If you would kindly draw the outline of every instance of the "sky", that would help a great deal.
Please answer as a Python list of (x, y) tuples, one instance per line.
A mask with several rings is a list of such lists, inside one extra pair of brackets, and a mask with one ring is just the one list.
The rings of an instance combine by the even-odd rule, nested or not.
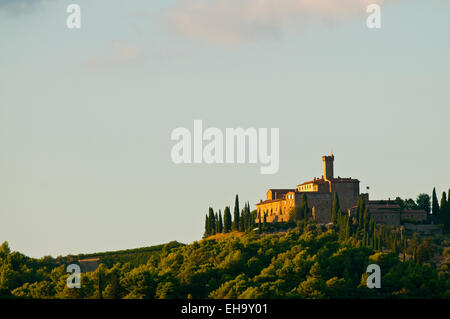
[[(248, 201), (253, 209), (269, 188), (293, 188), (302, 182), (322, 175), (322, 155), (335, 153), (335, 176), (359, 178), (362, 193), (369, 186), (371, 199), (413, 198), (436, 187), (439, 194), (450, 189), (450, 150), (448, 146), (450, 115), (450, 2), (440, 0), (371, 0), (241, 0), (174, 0), (168, 1), (70, 0), (0, 0), (0, 242), (8, 241), (12, 249), (33, 257), (99, 252), (148, 246), (175, 240), (186, 243), (201, 239), (204, 228), (204, 217), (210, 206), (217, 210), (233, 204), (237, 193), (242, 204)], [(277, 174), (261, 175), (258, 164), (173, 164), (170, 154), (175, 142), (169, 138), (176, 127), (193, 128), (194, 120), (203, 120), (203, 127), (232, 128), (280, 128), (280, 165)], [(366, 6), (376, 2), (381, 8), (381, 29), (368, 29)], [(81, 7), (81, 29), (68, 29), (66, 8), (73, 2)]]

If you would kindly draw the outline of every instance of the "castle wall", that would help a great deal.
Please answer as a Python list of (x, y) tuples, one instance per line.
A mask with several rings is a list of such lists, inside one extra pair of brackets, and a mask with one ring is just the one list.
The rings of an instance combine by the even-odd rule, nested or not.
[[(267, 222), (288, 221), (291, 210), (295, 207), (299, 207), (301, 203), (302, 192), (291, 192), (286, 194), (284, 199), (266, 201), (261, 203), (257, 204), (257, 218), (256, 222), (259, 222), (259, 217), (263, 221), (265, 213)], [(308, 217), (313, 219), (319, 223), (327, 223), (331, 222), (331, 218), (332, 198), (331, 193), (320, 193), (304, 192), (307, 199), (307, 204), (310, 209), (312, 214)]]
[(293, 198), (292, 201), (280, 200), (272, 201), (257, 205), (257, 218), (255, 222), (259, 222), (260, 217), (262, 223), (265, 215), (266, 215), (266, 222), (272, 222), (289, 221), (289, 215), (290, 209), (293, 205)]
[(308, 207), (312, 210), (312, 218), (318, 223), (327, 223), (331, 222), (332, 197), (330, 193), (326, 194), (320, 193), (306, 193)]
[(395, 211), (391, 211), (393, 212), (370, 212), (370, 217), (372, 217), (375, 223), (380, 224), (392, 225), (396, 227), (400, 226), (401, 222), (400, 221), (400, 213)]
[(297, 186), (296, 190), (290, 189), (270, 189), (267, 193), (267, 200), (261, 202), (257, 204), (257, 222), (266, 216), (266, 222), (288, 221), (291, 210), (295, 207), (300, 207), (302, 194), (305, 194), (307, 198), (307, 204), (311, 211), (310, 217), (319, 223), (327, 223), (331, 222), (331, 214), (333, 194), (336, 191), (339, 197), (341, 210), (344, 214), (352, 207), (357, 205), (359, 198), (359, 181), (351, 178), (334, 178), (334, 169), (333, 164), (334, 160), (334, 156), (322, 156), (324, 174), (322, 178), (318, 178)]
[(346, 213), (351, 207), (356, 206), (359, 199), (359, 181), (354, 180), (347, 182), (331, 182), (331, 191), (332, 195), (336, 190), (339, 198), (340, 207), (342, 212)]

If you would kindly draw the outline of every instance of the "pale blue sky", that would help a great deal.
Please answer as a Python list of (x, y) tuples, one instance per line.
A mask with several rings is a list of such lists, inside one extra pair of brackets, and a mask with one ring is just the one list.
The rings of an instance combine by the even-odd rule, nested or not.
[[(293, 187), (301, 182), (322, 174), (321, 156), (335, 150), (335, 175), (360, 179), (362, 192), (370, 184), (372, 198), (414, 197), (421, 192), (430, 192), (435, 185), (440, 193), (450, 187), (450, 150), (448, 146), (450, 115), (450, 2), (434, 0), (385, 1), (382, 5), (382, 29), (368, 30), (363, 0), (349, 0), (337, 7), (334, 0), (286, 0), (286, 5), (273, 6), (274, 1), (175, 0), (169, 1), (76, 1), (0, 0), (0, 241), (8, 240), (13, 249), (35, 257), (133, 248), (176, 240), (187, 243), (202, 238), (205, 213), (210, 205), (217, 209), (233, 204), (235, 194), (252, 205), (262, 199), (268, 187)], [(202, 119), (204, 127), (280, 127), (280, 169), (276, 175), (260, 175), (258, 165), (174, 165), (170, 158), (170, 132), (181, 125), (192, 130), (194, 119)], [(70, 30), (65, 27), (66, 6), (77, 2), (82, 8), (82, 29)], [(197, 3), (204, 3), (203, 9), (194, 9)]]

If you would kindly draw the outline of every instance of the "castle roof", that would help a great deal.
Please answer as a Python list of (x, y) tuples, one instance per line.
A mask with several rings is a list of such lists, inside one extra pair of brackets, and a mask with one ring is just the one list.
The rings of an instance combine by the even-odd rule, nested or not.
[(283, 200), (283, 198), (278, 199), (270, 200), (265, 200), (260, 202), (256, 204), (256, 206), (264, 204), (266, 204), (274, 202), (278, 202)]
[(77, 260), (80, 262), (96, 262), (100, 261), (100, 258), (96, 257), (92, 258), (89, 258)]
[(327, 182), (328, 181), (326, 181), (322, 178), (319, 178), (309, 181), (303, 183), (298, 185), (299, 186), (309, 184), (319, 184)]
[[(339, 178), (335, 178), (331, 179), (331, 183), (354, 183), (358, 182), (359, 184), (359, 179), (345, 178), (337, 177)], [(298, 185), (299, 186), (305, 185), (308, 184), (317, 184), (328, 183), (329, 181), (324, 179), (323, 177), (321, 178), (316, 178), (310, 181), (308, 181)]]
[(344, 183), (348, 183), (348, 182), (352, 183), (359, 182), (359, 180), (358, 179), (354, 179), (350, 177), (351, 178), (345, 178), (337, 177), (339, 178), (334, 178), (332, 179), (332, 183), (340, 183), (338, 182)]

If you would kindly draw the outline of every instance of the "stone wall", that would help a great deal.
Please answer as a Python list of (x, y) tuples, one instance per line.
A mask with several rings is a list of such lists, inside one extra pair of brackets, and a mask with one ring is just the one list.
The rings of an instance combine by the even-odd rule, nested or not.
[(359, 181), (355, 180), (347, 182), (331, 182), (331, 192), (332, 194), (336, 191), (338, 195), (340, 204), (341, 211), (345, 214), (348, 210), (350, 208), (357, 205), (359, 198)]

